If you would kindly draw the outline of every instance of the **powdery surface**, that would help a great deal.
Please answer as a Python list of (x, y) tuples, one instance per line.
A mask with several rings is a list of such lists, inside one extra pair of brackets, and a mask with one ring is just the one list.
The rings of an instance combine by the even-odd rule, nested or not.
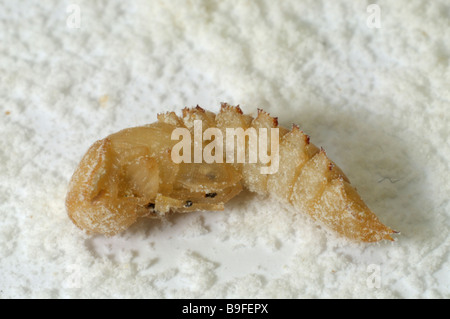
[[(0, 297), (50, 298), (127, 297), (147, 298), (248, 297), (292, 298), (450, 298), (449, 251), (450, 178), (449, 174), (450, 72), (450, 6), (447, 1), (377, 1), (381, 11), (381, 29), (366, 26), (368, 1), (208, 1), (4, 1), (0, 2), (0, 273)], [(198, 105), (217, 112), (220, 102), (239, 103), (245, 112), (255, 113), (257, 107), (264, 108), (286, 125), (295, 122), (340, 165), (365, 200), (385, 224), (402, 232), (397, 241), (368, 245), (352, 244), (323, 231), (307, 218), (271, 200), (244, 192), (229, 204), (225, 212), (194, 213), (159, 221), (143, 221), (117, 237), (86, 236), (69, 221), (64, 204), (68, 181), (82, 155), (94, 141), (123, 128), (154, 122), (158, 112)], [(68, 4), (76, 3), (81, 9), (81, 29), (71, 29), (66, 26)]]

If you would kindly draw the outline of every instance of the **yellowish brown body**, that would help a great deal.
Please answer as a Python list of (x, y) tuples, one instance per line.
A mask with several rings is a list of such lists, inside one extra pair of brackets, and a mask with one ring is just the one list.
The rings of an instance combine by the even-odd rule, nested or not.
[(340, 168), (327, 157), (326, 153), (309, 142), (309, 138), (295, 124), (291, 130), (279, 127), (279, 170), (273, 174), (260, 174), (261, 163), (174, 163), (171, 158), (171, 150), (178, 141), (170, 139), (173, 130), (180, 127), (189, 129), (193, 135), (193, 120), (202, 120), (203, 130), (214, 126), (225, 132), (225, 128), (278, 128), (277, 120), (261, 110), (256, 118), (243, 114), (240, 108), (223, 104), (221, 110), (217, 115), (199, 108), (184, 109), (182, 118), (172, 112), (158, 115), (158, 121), (149, 125), (122, 130), (94, 143), (83, 157), (71, 180), (66, 200), (68, 215), (77, 226), (91, 233), (114, 235), (126, 229), (140, 217), (161, 217), (171, 212), (187, 212), (203, 210), (223, 210), (225, 203), (235, 196), (244, 188), (263, 195), (272, 195), (294, 206), (298, 211), (306, 213), (327, 227), (352, 240), (367, 242), (373, 242), (385, 239), (392, 240), (391, 234), (395, 232), (382, 224), (371, 210), (367, 207)]

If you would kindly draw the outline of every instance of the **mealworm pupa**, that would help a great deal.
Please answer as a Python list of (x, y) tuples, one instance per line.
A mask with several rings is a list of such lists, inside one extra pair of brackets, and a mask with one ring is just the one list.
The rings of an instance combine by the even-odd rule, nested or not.
[[(390, 234), (397, 233), (383, 224), (363, 201), (340, 168), (330, 160), (323, 149), (316, 147), (296, 124), (290, 130), (278, 126), (278, 119), (259, 109), (256, 118), (244, 114), (240, 108), (223, 103), (218, 114), (197, 107), (184, 109), (181, 118), (173, 112), (158, 114), (158, 121), (152, 124), (122, 130), (94, 143), (81, 160), (70, 181), (66, 201), (66, 206), (70, 219), (80, 228), (90, 233), (98, 233), (110, 236), (123, 231), (142, 217), (160, 218), (171, 212), (182, 213), (205, 210), (224, 210), (224, 204), (237, 195), (244, 188), (263, 195), (271, 195), (288, 204), (341, 235), (352, 240), (366, 242), (376, 242), (384, 239), (393, 240)], [(235, 146), (231, 157), (244, 154), (246, 161), (230, 163), (228, 154), (217, 153), (228, 144), (215, 141), (215, 148), (210, 150), (215, 159), (222, 157), (223, 161), (191, 163), (173, 161), (174, 147), (178, 142), (171, 137), (175, 129), (186, 129), (194, 139), (195, 123), (201, 120), (203, 134), (210, 128), (216, 128), (226, 136), (227, 129), (239, 128), (248, 133), (250, 129), (277, 129), (277, 172), (262, 174), (261, 169), (273, 164), (274, 156), (269, 163), (248, 162), (252, 145), (262, 143), (250, 143), (250, 134), (245, 135), (246, 143)], [(212, 142), (201, 140), (201, 148), (206, 149)], [(269, 140), (268, 144), (274, 146), (274, 140)], [(196, 151), (193, 144), (191, 152)], [(183, 152), (189, 153), (186, 148)]]

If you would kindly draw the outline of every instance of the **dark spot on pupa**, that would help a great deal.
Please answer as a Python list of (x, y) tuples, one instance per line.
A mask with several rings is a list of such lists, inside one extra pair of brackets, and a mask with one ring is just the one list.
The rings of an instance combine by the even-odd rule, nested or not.
[(205, 194), (205, 197), (209, 198), (213, 198), (217, 196), (217, 193), (213, 192), (215, 193), (209, 193)]
[(189, 200), (187, 200), (184, 206), (187, 207), (191, 207), (193, 204), (193, 202)]

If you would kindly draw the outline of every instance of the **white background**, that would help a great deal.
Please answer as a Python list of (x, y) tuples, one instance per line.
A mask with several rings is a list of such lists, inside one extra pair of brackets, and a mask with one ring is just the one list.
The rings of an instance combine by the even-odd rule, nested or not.
[[(199, 298), (329, 298), (449, 298), (449, 211), (450, 29), (450, 5), (448, 1), (378, 1), (380, 28), (374, 28), (370, 1), (152, 1), (25, 1), (1, 0), (0, 11), (0, 298)], [(93, 142), (123, 128), (155, 122), (157, 113), (198, 105), (217, 112), (221, 101), (240, 105), (245, 112), (253, 114), (262, 107), (288, 126), (296, 122), (345, 172), (366, 202), (385, 224), (401, 232), (394, 243), (355, 244), (329, 234), (302, 215), (267, 198), (244, 192), (231, 202), (224, 212), (195, 213), (171, 218), (165, 221), (142, 221), (117, 237), (87, 236), (70, 222), (63, 207), (67, 184), (82, 155)]]

